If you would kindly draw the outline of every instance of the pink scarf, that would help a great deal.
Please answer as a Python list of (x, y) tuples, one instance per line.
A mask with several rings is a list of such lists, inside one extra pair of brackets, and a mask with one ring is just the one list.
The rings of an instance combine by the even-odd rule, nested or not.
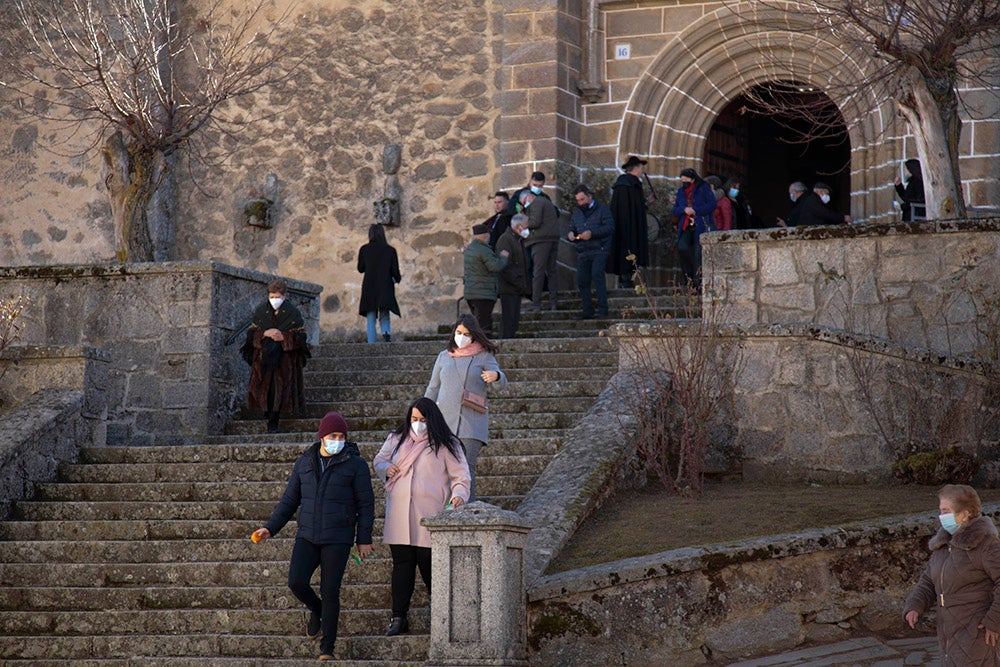
[(485, 350), (481, 343), (475, 341), (463, 348), (457, 348), (453, 351), (449, 351), (449, 354), (453, 357), (458, 357), (473, 356)]
[(428, 443), (427, 435), (419, 440), (413, 440), (412, 431), (409, 431), (405, 440), (393, 457), (392, 463), (399, 469), (396, 475), (386, 481), (386, 492), (390, 491), (397, 481), (410, 472), (415, 462), (427, 447)]

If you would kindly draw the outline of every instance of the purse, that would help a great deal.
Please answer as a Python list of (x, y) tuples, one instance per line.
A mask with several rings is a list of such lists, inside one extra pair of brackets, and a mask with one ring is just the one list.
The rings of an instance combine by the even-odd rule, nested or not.
[[(487, 401), (486, 396), (482, 395), (463, 389), (461, 401), (462, 406), (480, 414), (486, 414), (487, 410)], [(465, 380), (463, 382), (463, 386), (467, 383), (469, 370), (471, 369), (472, 364), (470, 360), (470, 363), (466, 370)]]
[(480, 395), (468, 390), (463, 390), (461, 405), (470, 409), (480, 414), (485, 414), (487, 411), (487, 401), (486, 396)]

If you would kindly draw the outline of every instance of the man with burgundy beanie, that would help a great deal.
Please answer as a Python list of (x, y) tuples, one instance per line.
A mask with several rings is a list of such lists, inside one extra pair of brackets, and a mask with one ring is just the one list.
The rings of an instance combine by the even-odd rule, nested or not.
[[(288, 585), (292, 592), (310, 611), (306, 634), (311, 640), (322, 635), (319, 660), (332, 660), (338, 627), (340, 586), (353, 543), (357, 544), (359, 557), (363, 560), (373, 552), (374, 497), (369, 468), (355, 443), (347, 441), (348, 426), (344, 418), (339, 412), (329, 412), (319, 421), (318, 442), (312, 444), (295, 462), (285, 492), (265, 525), (253, 533), (254, 542), (263, 541), (278, 533), (298, 510), (298, 528), (289, 566)], [(310, 580), (317, 567), (321, 567), (320, 598), (313, 591)]]

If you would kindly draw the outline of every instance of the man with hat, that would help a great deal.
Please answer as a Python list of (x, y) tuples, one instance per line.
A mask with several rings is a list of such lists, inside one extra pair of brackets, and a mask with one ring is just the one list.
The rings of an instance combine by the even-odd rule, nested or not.
[[(647, 206), (655, 200), (655, 193), (646, 197), (643, 191), (642, 178), (647, 161), (633, 155), (620, 167), (624, 172), (613, 185), (610, 207), (614, 221), (614, 231), (611, 250), (608, 260), (607, 272), (617, 274), (619, 287), (633, 287), (632, 277), (635, 266), (646, 267), (649, 263), (649, 248), (646, 213)], [(627, 258), (630, 254), (635, 256), (634, 264)]]
[[(374, 497), (369, 469), (356, 444), (347, 440), (348, 427), (345, 418), (338, 412), (328, 412), (320, 421), (318, 432), (319, 441), (310, 446), (295, 462), (284, 493), (268, 521), (251, 535), (254, 542), (262, 542), (277, 534), (297, 511), (297, 531), (289, 565), (288, 585), (293, 593), (310, 611), (305, 635), (311, 639), (321, 636), (319, 660), (334, 660), (334, 647), (338, 631), (340, 587), (353, 544), (357, 544), (359, 559), (363, 560), (373, 553)], [(313, 590), (310, 581), (317, 567), (321, 567), (320, 598)]]
[(472, 227), (473, 239), (466, 249), (464, 255), (464, 297), (472, 313), (487, 334), (492, 334), (492, 313), (498, 295), (497, 288), (497, 275), (507, 265), (509, 253), (502, 250), (499, 257), (489, 245), (490, 229), (486, 224), (478, 224)]

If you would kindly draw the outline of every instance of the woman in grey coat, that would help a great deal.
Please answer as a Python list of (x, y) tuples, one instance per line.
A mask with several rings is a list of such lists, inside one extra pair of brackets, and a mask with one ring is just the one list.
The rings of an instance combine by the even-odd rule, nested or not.
[[(457, 321), (447, 348), (438, 355), (425, 395), (437, 404), (451, 429), (464, 443), (471, 477), (470, 502), (476, 499), (476, 483), (475, 468), (480, 449), (487, 444), (488, 437), (489, 415), (486, 400), (488, 385), (504, 388), (507, 384), (506, 377), (499, 367), (495, 357), (498, 347), (488, 339), (474, 316), (470, 314), (462, 314)], [(472, 400), (481, 399), (482, 408), (470, 406), (468, 402), (463, 403), (463, 395), (466, 391), (472, 394)]]

